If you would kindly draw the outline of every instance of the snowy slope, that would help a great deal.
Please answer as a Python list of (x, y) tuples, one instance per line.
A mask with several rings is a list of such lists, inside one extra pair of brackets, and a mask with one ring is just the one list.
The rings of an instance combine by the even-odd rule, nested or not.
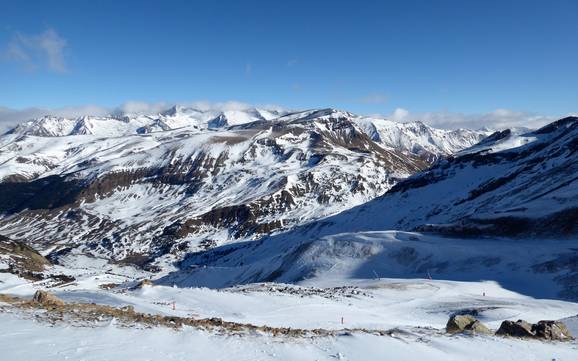
[[(46, 288), (67, 302), (104, 304), (119, 307), (130, 305), (138, 312), (202, 319), (217, 317), (227, 321), (263, 326), (308, 329), (338, 330), (337, 335), (324, 337), (293, 337), (256, 332), (243, 334), (231, 334), (190, 327), (173, 330), (157, 326), (128, 325), (106, 318), (82, 322), (64, 317), (51, 324), (43, 320), (47, 312), (43, 310), (18, 311), (0, 303), (0, 347), (6, 357), (30, 360), (59, 360), (63, 358), (98, 360), (122, 359), (130, 360), (178, 358), (184, 360), (215, 360), (235, 358), (241, 360), (267, 359), (300, 360), (304, 359), (335, 360), (399, 359), (410, 360), (503, 360), (505, 355), (512, 355), (512, 359), (541, 360), (545, 359), (572, 360), (577, 351), (576, 342), (545, 342), (488, 336), (447, 335), (443, 330), (449, 316), (458, 313), (471, 313), (495, 331), (504, 319), (523, 319), (533, 322), (543, 319), (562, 319), (577, 334), (575, 318), (578, 308), (576, 303), (530, 297), (523, 293), (512, 291), (495, 281), (451, 281), (440, 279), (440, 274), (433, 272), (433, 279), (395, 279), (371, 277), (352, 271), (364, 257), (348, 251), (338, 263), (339, 271), (325, 273), (298, 286), (274, 283), (254, 284), (224, 289), (186, 288), (156, 285), (133, 290), (131, 277), (101, 269), (66, 269), (77, 277), (74, 282), (52, 288), (45, 282), (25, 283), (11, 275), (0, 273), (0, 293), (29, 298), (38, 289)], [(390, 233), (364, 235), (365, 241), (377, 246), (381, 240), (388, 244), (383, 251), (399, 243), (424, 251), (436, 252), (433, 243), (448, 242), (455, 248), (453, 255), (463, 253), (457, 246), (469, 241), (446, 240), (414, 234), (396, 234)], [(409, 263), (399, 258), (381, 266), (409, 269)], [(325, 244), (324, 259), (338, 259), (330, 252), (337, 250), (333, 245)], [(384, 335), (360, 332), (351, 329), (364, 329), (389, 331)], [(476, 276), (470, 270), (487, 268), (481, 263), (476, 267), (469, 267), (462, 274)], [(119, 287), (109, 290), (98, 287), (111, 282), (119, 283)], [(325, 239), (336, 244), (355, 235), (345, 235), (341, 238)], [(475, 248), (481, 253), (492, 252), (490, 244)], [(419, 248), (418, 242), (426, 244)]]
[(433, 167), (397, 184), (387, 194), (363, 205), (337, 215), (303, 227), (298, 232), (308, 237), (346, 232), (384, 230), (390, 229), (432, 231), (462, 236), (467, 235), (493, 235), (526, 237), (575, 238), (578, 231), (577, 213), (578, 203), (578, 118), (569, 116), (535, 131), (519, 134), (508, 131), (498, 132), (475, 146), (439, 162)]
[(235, 244), (191, 255), (180, 264), (180, 269), (162, 279), (163, 283), (184, 286), (222, 287), (255, 282), (269, 281), (313, 285), (335, 286), (346, 280), (359, 280), (383, 277), (406, 279), (422, 279), (430, 277), (443, 280), (475, 282), (491, 280), (512, 291), (538, 298), (578, 299), (577, 271), (572, 265), (576, 260), (575, 250), (578, 245), (578, 239), (560, 241), (539, 239), (519, 241), (500, 238), (467, 239), (447, 238), (425, 234), (394, 231), (375, 232), (345, 233), (310, 239), (295, 235), (291, 239), (286, 235), (264, 239), (256, 244)]
[(68, 325), (51, 326), (17, 318), (13, 315), (0, 315), (0, 347), (7, 359), (22, 359), (32, 361), (59, 361), (63, 359), (100, 361), (111, 360), (124, 360), (129, 361), (174, 359), (183, 360), (226, 360), (233, 359), (242, 361), (257, 360), (344, 360), (357, 361), (383, 359), (388, 360), (429, 361), (468, 360), (472, 361), (493, 360), (546, 360), (571, 361), (575, 359), (576, 345), (572, 343), (552, 343), (493, 337), (458, 337), (427, 335), (412, 333), (384, 337), (373, 335), (344, 335), (330, 338), (284, 339), (261, 335), (251, 335), (243, 337), (218, 335), (205, 331), (186, 328), (178, 331), (160, 328), (145, 329), (120, 327), (112, 323), (88, 327), (72, 327)]

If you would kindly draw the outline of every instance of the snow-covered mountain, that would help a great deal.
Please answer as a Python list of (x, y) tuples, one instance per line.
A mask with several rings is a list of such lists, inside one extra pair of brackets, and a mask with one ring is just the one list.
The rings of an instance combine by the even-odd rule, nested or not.
[(292, 112), (275, 109), (250, 108), (242, 110), (204, 110), (176, 105), (158, 114), (117, 114), (105, 117), (83, 116), (74, 119), (51, 116), (47, 116), (25, 122), (8, 132), (13, 138), (2, 139), (3, 143), (13, 140), (15, 136), (25, 136), (56, 137), (76, 135), (92, 135), (98, 137), (110, 137), (157, 132), (186, 128), (192, 131), (203, 131), (221, 129), (231, 126), (266, 120), (291, 121), (297, 119), (321, 119), (329, 117), (343, 118), (353, 122), (375, 142), (387, 148), (406, 151), (419, 156), (432, 163), (441, 156), (447, 156), (473, 145), (492, 133), (489, 129), (474, 130), (464, 129), (450, 130), (434, 128), (419, 122), (400, 123), (381, 118), (359, 116), (351, 113), (332, 109), (319, 109)]
[(427, 167), (428, 163), (418, 156), (399, 149), (384, 147), (370, 139), (359, 127), (350, 114), (330, 109), (290, 113), (274, 119), (266, 119), (279, 115), (272, 111), (204, 112), (189, 108), (175, 107), (157, 116), (140, 115), (120, 117), (81, 117), (75, 120), (45, 117), (21, 125), (1, 138), (0, 169), (1, 233), (17, 239), (26, 239), (45, 253), (80, 247), (86, 252), (116, 259), (139, 260), (172, 252), (184, 252), (233, 240), (267, 233), (331, 214), (367, 201), (385, 192), (399, 180)]
[(415, 154), (419, 155), (431, 162), (433, 162), (441, 157), (448, 156), (477, 143), (494, 132), (487, 129), (476, 130), (462, 129), (450, 130), (433, 128), (419, 121), (415, 122), (401, 123), (379, 118), (362, 117), (356, 120), (357, 124), (376, 142), (395, 149), (403, 149)]
[(87, 115), (73, 119), (53, 116), (47, 116), (25, 122), (8, 132), (8, 134), (48, 137), (79, 135), (92, 135), (100, 137), (111, 137), (171, 130), (186, 127), (203, 130), (218, 128), (261, 120), (270, 120), (278, 117), (286, 113), (285, 111), (266, 109), (250, 108), (242, 110), (204, 110), (176, 105), (158, 114), (119, 114), (98, 117)]
[[(59, 255), (74, 250), (128, 262), (145, 263), (166, 254), (179, 254), (282, 230), (362, 204), (384, 193), (400, 180), (428, 167), (432, 160), (477, 142), (485, 132), (454, 132), (438, 130), (422, 125), (418, 128), (382, 120), (365, 118), (333, 109), (321, 109), (297, 112), (256, 109), (216, 112), (176, 106), (158, 115), (132, 115), (70, 119), (45, 117), (24, 123), (0, 138), (0, 213), (0, 233), (15, 239), (25, 239), (45, 254)], [(380, 139), (367, 130), (369, 121), (379, 125)]]

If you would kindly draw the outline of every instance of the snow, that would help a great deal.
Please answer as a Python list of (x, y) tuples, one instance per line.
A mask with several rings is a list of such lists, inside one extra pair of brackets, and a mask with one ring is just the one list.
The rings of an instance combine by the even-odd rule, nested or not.
[[(503, 319), (523, 319), (533, 322), (543, 319), (564, 319), (572, 330), (576, 331), (578, 304), (530, 297), (505, 289), (495, 282), (465, 282), (419, 279), (375, 279), (341, 280), (340, 284), (355, 286), (349, 297), (331, 291), (310, 295), (306, 291), (318, 288), (277, 284), (258, 284), (221, 290), (201, 288), (179, 288), (155, 285), (132, 291), (106, 291), (98, 288), (97, 284), (111, 281), (110, 275), (80, 276), (78, 282), (50, 290), (67, 301), (100, 303), (116, 306), (133, 305), (137, 311), (199, 318), (220, 317), (226, 320), (268, 326), (335, 329), (350, 328), (397, 329), (391, 337), (357, 333), (326, 337), (275, 337), (265, 334), (226, 335), (187, 327), (177, 330), (155, 327), (121, 326), (114, 321), (74, 326), (62, 322), (51, 326), (16, 312), (0, 313), (0, 348), (4, 357), (31, 360), (143, 360), (170, 359), (193, 360), (221, 360), (234, 358), (240, 360), (301, 360), (305, 359), (334, 360), (402, 359), (407, 360), (545, 360), (574, 360), (578, 347), (576, 343), (553, 343), (486, 336), (448, 336), (442, 332), (450, 313), (473, 308), (480, 310), (478, 318), (495, 330)], [(4, 287), (0, 291), (29, 297), (39, 285), (26, 285), (4, 274), (0, 274)], [(171, 309), (174, 301), (177, 309)]]
[(505, 137), (494, 142), (488, 143), (483, 142), (472, 147), (463, 149), (456, 152), (459, 155), (471, 154), (480, 152), (495, 153), (503, 151), (508, 151), (510, 150), (515, 151), (516, 149), (532, 143), (540, 139), (530, 131), (524, 128), (520, 128), (512, 131)]
[[(234, 246), (216, 250), (214, 255), (209, 252), (202, 258), (191, 257), (181, 265), (181, 269), (161, 279), (164, 284), (175, 284), (185, 286), (221, 287), (266, 280), (272, 278), (278, 282), (287, 282), (319, 286), (339, 286), (346, 280), (370, 279), (380, 277), (407, 279), (421, 279), (429, 277), (440, 280), (464, 282), (498, 282), (501, 287), (532, 297), (556, 299), (566, 291), (565, 276), (571, 276), (573, 271), (562, 260), (558, 269), (549, 273), (543, 265), (567, 256), (571, 257), (578, 246), (578, 240), (556, 240), (536, 239), (514, 240), (503, 238), (464, 239), (395, 231), (367, 232), (334, 234), (318, 238), (308, 238), (299, 234), (282, 234), (264, 239), (252, 247)], [(219, 252), (224, 252), (227, 257), (219, 257)]]
[(195, 129), (200, 131), (207, 130), (211, 121), (222, 115), (227, 121), (219, 127), (248, 123), (259, 120), (268, 120), (276, 118), (286, 113), (282, 111), (269, 109), (257, 109), (253, 108), (233, 110), (226, 110), (208, 109), (204, 110), (181, 106), (177, 105), (159, 114), (136, 114), (114, 115), (95, 117), (97, 116), (86, 115), (73, 119), (50, 116), (30, 120), (21, 124), (11, 131), (11, 134), (47, 137), (60, 137), (76, 135), (102, 137), (115, 137), (140, 133), (156, 132), (184, 128)]
[[(116, 327), (114, 323), (96, 328), (76, 328), (68, 326), (57, 326), (51, 327), (28, 320), (19, 320), (9, 316), (0, 315), (0, 348), (4, 357), (31, 361), (70, 360), (102, 361), (107, 360), (200, 360), (289, 360), (426, 360), (545, 360), (570, 361), (575, 359), (577, 350), (575, 344), (560, 344), (485, 337), (427, 337), (409, 342), (403, 338), (358, 335), (306, 340), (293, 340), (277, 339), (267, 336), (218, 336), (201, 331), (190, 329), (175, 331), (164, 329), (129, 329)], [(27, 339), (26, 346), (22, 344)]]
[[(205, 318), (220, 317), (229, 321), (281, 327), (340, 329), (342, 316), (346, 326), (373, 329), (429, 327), (442, 329), (451, 314), (466, 310), (475, 311), (482, 322), (495, 329), (506, 319), (524, 319), (533, 323), (543, 319), (559, 319), (578, 315), (578, 304), (560, 300), (558, 293), (563, 287), (557, 281), (568, 272), (563, 267), (553, 272), (541, 272), (536, 266), (578, 248), (576, 242), (569, 241), (485, 239), (449, 239), (420, 234), (389, 231), (328, 236), (304, 248), (298, 244), (288, 244), (283, 248), (271, 241), (259, 247), (227, 253), (227, 260), (187, 271), (179, 270), (157, 281), (155, 286), (132, 290), (133, 280), (154, 275), (133, 268), (119, 265), (113, 268), (90, 258), (73, 255), (77, 269), (58, 266), (49, 273), (66, 273), (74, 276), (77, 281), (49, 290), (67, 301), (104, 303), (115, 306), (133, 305), (138, 311)], [(12, 275), (0, 273), (0, 292), (31, 297), (35, 290), (46, 286), (44, 280), (31, 284)], [(280, 269), (277, 282), (290, 281), (294, 284), (259, 283), (243, 285), (243, 276), (254, 272), (265, 276)], [(188, 287), (211, 279), (212, 287), (230, 284), (233, 288), (219, 289)], [(123, 285), (120, 290), (102, 290), (97, 286), (114, 282)], [(292, 259), (283, 269), (278, 267), (278, 257)], [(173, 301), (177, 310), (170, 309)], [(297, 254), (292, 249), (303, 250)]]

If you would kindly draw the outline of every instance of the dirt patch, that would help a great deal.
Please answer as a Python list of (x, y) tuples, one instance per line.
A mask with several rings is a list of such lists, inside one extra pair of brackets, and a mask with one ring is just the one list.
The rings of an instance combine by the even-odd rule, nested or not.
[(99, 323), (115, 320), (119, 325), (129, 327), (140, 325), (146, 327), (164, 327), (176, 329), (186, 326), (228, 335), (257, 334), (269, 335), (275, 337), (325, 337), (349, 335), (355, 333), (363, 333), (384, 336), (396, 337), (400, 335), (411, 333), (398, 329), (382, 330), (358, 328), (333, 330), (321, 329), (309, 329), (260, 326), (251, 324), (226, 321), (219, 318), (200, 318), (169, 316), (136, 312), (132, 306), (127, 306), (119, 308), (110, 306), (91, 303), (43, 303), (12, 296), (0, 294), (0, 301), (9, 305), (0, 306), (0, 312), (7, 312), (10, 308), (19, 310), (28, 314), (38, 320), (53, 324), (58, 324), (64, 322), (77, 326), (93, 326)]

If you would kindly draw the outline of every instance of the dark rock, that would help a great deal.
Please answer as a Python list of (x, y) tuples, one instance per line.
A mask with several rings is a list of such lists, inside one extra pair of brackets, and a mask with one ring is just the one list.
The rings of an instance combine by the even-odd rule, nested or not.
[(532, 330), (532, 324), (529, 323), (523, 320), (513, 321), (505, 320), (507, 321), (503, 321), (500, 327), (496, 332), (496, 335), (516, 337), (533, 337), (535, 336)]
[(565, 324), (559, 321), (554, 321), (542, 320), (535, 324), (531, 324), (523, 320), (519, 320), (515, 322), (511, 321), (504, 321), (496, 333), (496, 335), (529, 338), (535, 338), (544, 340), (561, 341), (566, 341), (575, 339), (570, 332), (565, 325)]

